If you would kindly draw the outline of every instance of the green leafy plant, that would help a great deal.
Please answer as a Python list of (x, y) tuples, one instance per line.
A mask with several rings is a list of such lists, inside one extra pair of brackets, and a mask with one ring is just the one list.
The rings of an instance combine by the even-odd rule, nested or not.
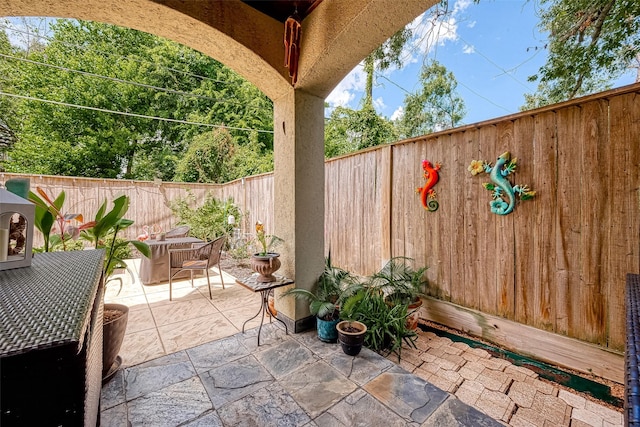
[(63, 207), (66, 196), (64, 190), (54, 199), (48, 196), (40, 187), (36, 187), (37, 194), (31, 191), (29, 193), (29, 200), (35, 204), (35, 209), (34, 226), (43, 234), (44, 240), (44, 245), (42, 251), (49, 252), (59, 248), (63, 250), (78, 249), (78, 245), (72, 244), (68, 247), (70, 241), (77, 240), (82, 230), (84, 230), (93, 226), (93, 222), (84, 223), (82, 214), (75, 214), (63, 213)]
[(309, 307), (311, 314), (328, 321), (333, 320), (338, 320), (339, 316), (340, 305), (348, 295), (352, 294), (357, 284), (354, 277), (348, 272), (331, 264), (330, 254), (325, 260), (325, 265), (324, 270), (317, 282), (314, 293), (306, 289), (294, 288), (290, 289), (281, 296), (291, 295), (298, 299), (306, 300), (310, 303)]
[(230, 198), (225, 201), (220, 201), (208, 194), (202, 205), (194, 209), (193, 207), (196, 203), (195, 198), (190, 192), (187, 197), (178, 199), (172, 203), (171, 208), (174, 215), (179, 219), (178, 224), (190, 226), (190, 234), (195, 237), (208, 241), (223, 235), (231, 236), (233, 229), (233, 225), (227, 222), (228, 216), (233, 215), (238, 221), (242, 216), (240, 211)]
[(408, 329), (406, 324), (407, 312), (407, 304), (388, 304), (381, 290), (364, 286), (344, 302), (340, 315), (342, 319), (360, 321), (368, 327), (365, 336), (365, 346), (377, 352), (385, 351), (397, 353), (400, 359), (402, 343), (406, 341), (410, 346), (415, 347), (416, 332)]
[(126, 240), (117, 238), (119, 232), (131, 226), (134, 222), (124, 217), (129, 207), (129, 197), (123, 195), (115, 199), (111, 210), (107, 212), (107, 200), (103, 203), (96, 214), (93, 226), (84, 230), (81, 234), (82, 238), (92, 243), (96, 249), (103, 248), (106, 250), (105, 261), (103, 271), (103, 277), (106, 279), (111, 276), (116, 268), (127, 268), (122, 256), (127, 254), (126, 248), (130, 244), (134, 246), (140, 253), (147, 257), (151, 255), (149, 247), (146, 243), (135, 240)]
[(423, 267), (415, 270), (409, 263), (414, 260), (408, 257), (398, 256), (390, 259), (381, 270), (372, 275), (368, 281), (368, 285), (383, 292), (387, 301), (393, 304), (410, 304), (423, 295), (427, 281), (424, 278), (424, 274), (428, 267)]

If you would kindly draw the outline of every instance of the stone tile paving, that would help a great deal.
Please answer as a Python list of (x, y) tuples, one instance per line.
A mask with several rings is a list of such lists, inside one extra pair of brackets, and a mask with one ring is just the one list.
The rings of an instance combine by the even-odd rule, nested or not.
[[(446, 420), (447, 414), (444, 408), (464, 403), (473, 407), (506, 425), (517, 427), (546, 427), (559, 426), (582, 427), (587, 426), (610, 427), (623, 425), (622, 409), (616, 411), (571, 392), (556, 387), (551, 383), (540, 380), (537, 373), (523, 367), (516, 366), (505, 360), (493, 357), (486, 350), (470, 348), (466, 343), (452, 342), (449, 338), (440, 337), (433, 333), (418, 330), (417, 349), (407, 348), (402, 350), (402, 359), (399, 366), (458, 398), (440, 406), (424, 425), (439, 425), (435, 420)], [(389, 355), (388, 359), (397, 363), (397, 355)], [(462, 419), (462, 414), (458, 411), (460, 425), (466, 425)]]
[[(345, 356), (337, 344), (325, 344), (317, 340), (315, 331), (287, 336), (278, 324), (263, 327), (260, 348), (256, 344), (256, 329), (171, 354), (119, 371), (112, 381), (104, 386), (101, 399), (101, 425), (106, 426), (191, 426), (290, 426), (311, 427), (472, 426), (498, 426), (502, 424), (415, 374), (367, 349), (355, 357)], [(585, 402), (580, 402), (584, 411), (590, 410)]]

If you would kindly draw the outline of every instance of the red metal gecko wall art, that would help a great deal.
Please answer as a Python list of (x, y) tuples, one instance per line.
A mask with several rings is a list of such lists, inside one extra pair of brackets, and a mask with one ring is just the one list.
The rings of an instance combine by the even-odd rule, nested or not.
[(423, 207), (430, 212), (434, 212), (438, 209), (439, 205), (438, 201), (436, 200), (437, 194), (433, 188), (439, 181), (439, 171), (441, 167), (441, 163), (436, 163), (433, 165), (429, 160), (422, 160), (422, 167), (424, 171), (423, 176), (426, 182), (422, 187), (418, 187), (416, 191), (420, 196)]

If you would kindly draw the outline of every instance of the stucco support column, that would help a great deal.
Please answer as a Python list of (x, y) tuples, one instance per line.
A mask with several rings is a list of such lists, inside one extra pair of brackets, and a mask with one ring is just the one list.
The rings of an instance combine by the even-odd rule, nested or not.
[[(324, 259), (324, 99), (292, 88), (286, 95), (274, 100), (274, 192), (275, 234), (285, 240), (280, 250), (282, 265), (280, 273), (294, 279), (296, 287), (311, 290), (323, 269)], [(298, 332), (307, 328), (309, 313), (307, 302), (295, 300), (291, 297), (279, 298), (285, 289), (276, 289), (276, 306), (278, 311), (296, 324), (294, 331)]]

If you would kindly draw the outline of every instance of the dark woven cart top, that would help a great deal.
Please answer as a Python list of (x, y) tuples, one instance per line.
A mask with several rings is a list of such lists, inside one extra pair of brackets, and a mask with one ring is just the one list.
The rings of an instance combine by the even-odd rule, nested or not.
[(640, 426), (640, 314), (640, 275), (634, 274), (627, 274), (626, 281), (626, 336), (625, 369), (626, 373), (625, 384), (625, 425), (632, 426)]
[(88, 328), (92, 307), (100, 281), (104, 254), (103, 250), (59, 252), (36, 254), (30, 267), (0, 271), (0, 357), (24, 353), (33, 350), (77, 343), (81, 348), (84, 331)]

